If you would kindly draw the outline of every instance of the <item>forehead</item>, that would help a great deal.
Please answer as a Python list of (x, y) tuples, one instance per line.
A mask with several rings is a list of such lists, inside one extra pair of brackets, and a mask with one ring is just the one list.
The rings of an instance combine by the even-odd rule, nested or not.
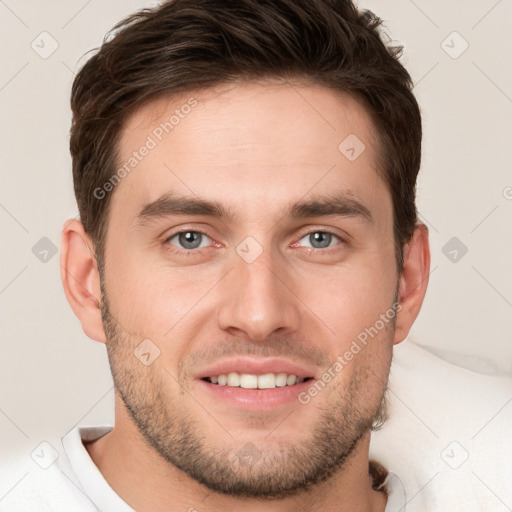
[(305, 196), (342, 191), (369, 203), (382, 203), (385, 209), (389, 207), (390, 196), (377, 171), (378, 143), (371, 118), (361, 104), (351, 97), (324, 87), (277, 82), (271, 83), (233, 83), (170, 97), (163, 97), (148, 103), (131, 115), (126, 122), (120, 138), (118, 164), (127, 170), (117, 186), (112, 199), (114, 209), (122, 203), (124, 211), (132, 213), (166, 193), (182, 195), (195, 195), (226, 203), (233, 209), (242, 208), (245, 215), (258, 215)]

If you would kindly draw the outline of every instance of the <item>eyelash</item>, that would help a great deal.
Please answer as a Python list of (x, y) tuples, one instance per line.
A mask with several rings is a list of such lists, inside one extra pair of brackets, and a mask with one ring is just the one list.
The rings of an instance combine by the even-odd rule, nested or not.
[[(176, 232), (167, 237), (164, 241), (165, 246), (171, 253), (181, 255), (179, 256), (192, 257), (198, 255), (202, 255), (204, 251), (210, 249), (210, 246), (199, 249), (178, 249), (170, 243), (170, 240), (183, 233), (192, 232), (207, 236), (209, 238), (213, 241), (213, 238), (206, 233), (202, 231), (190, 229), (185, 229)], [(324, 248), (305, 247), (311, 252), (321, 251), (324, 254), (329, 254), (336, 249), (338, 245), (345, 244), (348, 242), (338, 234), (328, 229), (315, 229), (304, 233), (300, 236), (299, 241), (310, 234), (317, 233), (324, 233), (329, 234), (335, 237), (339, 240), (340, 243)], [(295, 246), (298, 242), (291, 245)]]

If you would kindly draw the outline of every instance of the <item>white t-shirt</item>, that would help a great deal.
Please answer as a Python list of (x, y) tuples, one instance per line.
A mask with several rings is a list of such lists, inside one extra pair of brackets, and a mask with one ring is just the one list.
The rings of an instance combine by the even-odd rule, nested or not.
[[(109, 485), (90, 457), (82, 442), (98, 439), (110, 431), (112, 426), (100, 426), (76, 427), (58, 442), (43, 444), (32, 454), (32, 458), (38, 463), (37, 467), (25, 475), (7, 494), (0, 502), (0, 512), (96, 512), (135, 512)], [(399, 478), (394, 473), (389, 472), (383, 484), (388, 492), (388, 501), (385, 512), (404, 512), (406, 500), (404, 488)]]

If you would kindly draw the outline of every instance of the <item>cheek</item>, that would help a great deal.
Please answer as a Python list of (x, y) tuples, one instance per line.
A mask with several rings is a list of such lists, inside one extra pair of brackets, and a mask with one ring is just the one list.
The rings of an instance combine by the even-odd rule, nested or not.
[(124, 281), (118, 288), (112, 287), (109, 293), (120, 320), (124, 322), (128, 330), (146, 337), (160, 339), (166, 335), (190, 307), (190, 302), (187, 297), (187, 292), (173, 281), (167, 280), (161, 276), (157, 280), (155, 275), (141, 268), (126, 276), (118, 276)]
[(338, 343), (344, 344), (350, 341), (366, 328), (373, 326), (381, 314), (385, 314), (392, 305), (396, 284), (396, 277), (391, 269), (386, 270), (375, 261), (370, 264), (354, 265), (336, 269), (332, 268), (319, 269), (304, 273), (300, 282), (299, 295), (309, 309), (317, 314), (334, 333), (334, 337)]
[[(125, 328), (129, 332), (136, 336), (140, 334), (150, 338), (158, 332), (160, 336), (163, 334), (164, 324), (169, 322), (163, 314), (170, 306), (165, 290), (167, 284), (154, 273), (150, 266), (126, 254), (120, 254), (121, 251), (112, 250), (107, 261), (105, 280), (106, 289), (112, 313), (115, 317)], [(167, 330), (171, 327), (167, 324)], [(148, 332), (149, 327), (152, 332)]]
[(195, 332), (193, 327), (206, 310), (211, 314), (213, 293), (209, 293), (223, 275), (218, 270), (187, 267), (182, 268), (170, 267), (161, 261), (150, 261), (146, 258), (126, 258), (109, 273), (107, 288), (112, 311), (129, 332), (142, 339), (147, 338), (154, 340), (159, 345), (172, 342), (173, 350), (178, 350), (179, 340), (186, 344), (188, 331)]

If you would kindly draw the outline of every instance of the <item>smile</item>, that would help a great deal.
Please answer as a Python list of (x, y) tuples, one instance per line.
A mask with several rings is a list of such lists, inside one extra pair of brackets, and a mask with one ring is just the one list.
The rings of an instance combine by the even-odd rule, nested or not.
[(280, 373), (268, 373), (261, 375), (245, 373), (232, 372), (204, 378), (206, 381), (220, 386), (239, 387), (246, 389), (272, 389), (278, 387), (283, 387), (296, 385), (311, 379), (313, 377), (298, 377), (294, 374)]

